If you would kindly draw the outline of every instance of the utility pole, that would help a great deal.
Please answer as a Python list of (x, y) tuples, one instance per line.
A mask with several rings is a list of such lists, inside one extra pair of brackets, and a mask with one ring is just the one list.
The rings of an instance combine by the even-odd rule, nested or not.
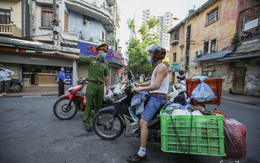
[(57, 16), (57, 9), (56, 0), (53, 0), (53, 19), (54, 17), (53, 24), (53, 33), (54, 45), (56, 46), (60, 46), (59, 31), (59, 24)]

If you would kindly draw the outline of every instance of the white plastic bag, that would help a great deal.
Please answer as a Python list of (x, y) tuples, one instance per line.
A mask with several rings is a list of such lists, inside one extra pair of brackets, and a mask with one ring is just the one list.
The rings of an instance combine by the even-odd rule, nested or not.
[(211, 88), (204, 82), (205, 78), (200, 78), (201, 83), (198, 85), (197, 86), (192, 92), (191, 97), (192, 98), (199, 102), (203, 102), (210, 101), (217, 98), (217, 97)]
[(113, 92), (113, 94), (117, 94), (118, 95), (122, 93), (120, 89), (116, 87)]
[(106, 101), (112, 101), (113, 99), (113, 94), (111, 90), (109, 88), (109, 92), (106, 96), (106, 86), (104, 89), (104, 96), (103, 100)]

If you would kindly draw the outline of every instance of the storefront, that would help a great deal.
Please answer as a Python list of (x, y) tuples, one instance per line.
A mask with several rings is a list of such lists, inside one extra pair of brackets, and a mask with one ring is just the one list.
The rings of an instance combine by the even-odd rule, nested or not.
[(175, 80), (177, 76), (179, 71), (180, 71), (180, 63), (176, 63), (178, 64), (173, 64), (171, 67), (171, 75), (170, 76), (171, 80), (169, 81), (174, 81), (171, 83), (176, 84), (175, 82), (177, 81)]
[(23, 79), (24, 85), (52, 86), (56, 86), (57, 84), (54, 77), (57, 77), (61, 67), (65, 67), (65, 74), (67, 79), (65, 85), (71, 85), (76, 82), (77, 76), (76, 68), (77, 66), (76, 61), (60, 57), (47, 52), (50, 52), (56, 50), (61, 51), (65, 53), (72, 54), (80, 54), (78, 49), (67, 48), (61, 47), (56, 47), (52, 45), (39, 43), (28, 41), (15, 39), (11, 38), (1, 37), (0, 40), (0, 62), (5, 65), (6, 68), (11, 70), (15, 73), (12, 79)]
[[(119, 81), (119, 69), (123, 67), (122, 60), (122, 54), (118, 52), (111, 49), (109, 49), (107, 55), (108, 56), (104, 59), (109, 62), (110, 71), (109, 84), (112, 85), (117, 84)], [(78, 49), (80, 49), (80, 52), (81, 56), (97, 56), (97, 52), (96, 49), (97, 45), (90, 44), (78, 41)], [(87, 67), (88, 65), (84, 63), (79, 63), (78, 66), (78, 70), (79, 74), (78, 75), (83, 77), (87, 76)]]

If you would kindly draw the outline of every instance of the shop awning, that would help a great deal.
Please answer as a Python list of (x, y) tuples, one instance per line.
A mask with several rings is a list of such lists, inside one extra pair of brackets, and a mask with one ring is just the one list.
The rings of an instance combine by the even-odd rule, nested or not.
[(224, 57), (228, 54), (232, 52), (233, 49), (227, 49), (229, 50), (220, 51), (215, 53), (211, 53), (206, 55), (204, 55), (200, 57), (195, 58), (194, 61), (203, 61), (210, 60), (219, 59)]
[(176, 64), (173, 64), (171, 68), (171, 71), (174, 72), (179, 72), (180, 70), (180, 63)]
[(237, 56), (227, 57), (222, 59), (218, 59), (218, 61), (231, 60), (240, 59), (249, 58), (256, 57), (260, 57), (260, 54), (252, 54), (250, 55), (243, 55)]

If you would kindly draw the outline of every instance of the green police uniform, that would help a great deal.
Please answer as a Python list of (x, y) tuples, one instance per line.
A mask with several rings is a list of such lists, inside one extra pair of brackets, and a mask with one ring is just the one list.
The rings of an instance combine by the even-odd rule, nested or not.
[[(88, 78), (89, 82), (86, 91), (87, 97), (86, 106), (83, 118), (83, 122), (85, 126), (89, 126), (90, 124), (91, 116), (91, 112), (93, 105), (95, 99), (95, 107), (94, 112), (95, 116), (96, 114), (101, 107), (103, 99), (104, 93), (104, 76), (108, 76), (110, 75), (109, 68), (108, 64), (105, 62), (95, 58), (96, 57), (84, 57), (80, 56), (79, 58), (80, 62), (84, 62), (88, 63)], [(96, 82), (100, 82), (101, 83), (94, 83)], [(95, 81), (95, 82), (91, 82), (91, 81)]]

